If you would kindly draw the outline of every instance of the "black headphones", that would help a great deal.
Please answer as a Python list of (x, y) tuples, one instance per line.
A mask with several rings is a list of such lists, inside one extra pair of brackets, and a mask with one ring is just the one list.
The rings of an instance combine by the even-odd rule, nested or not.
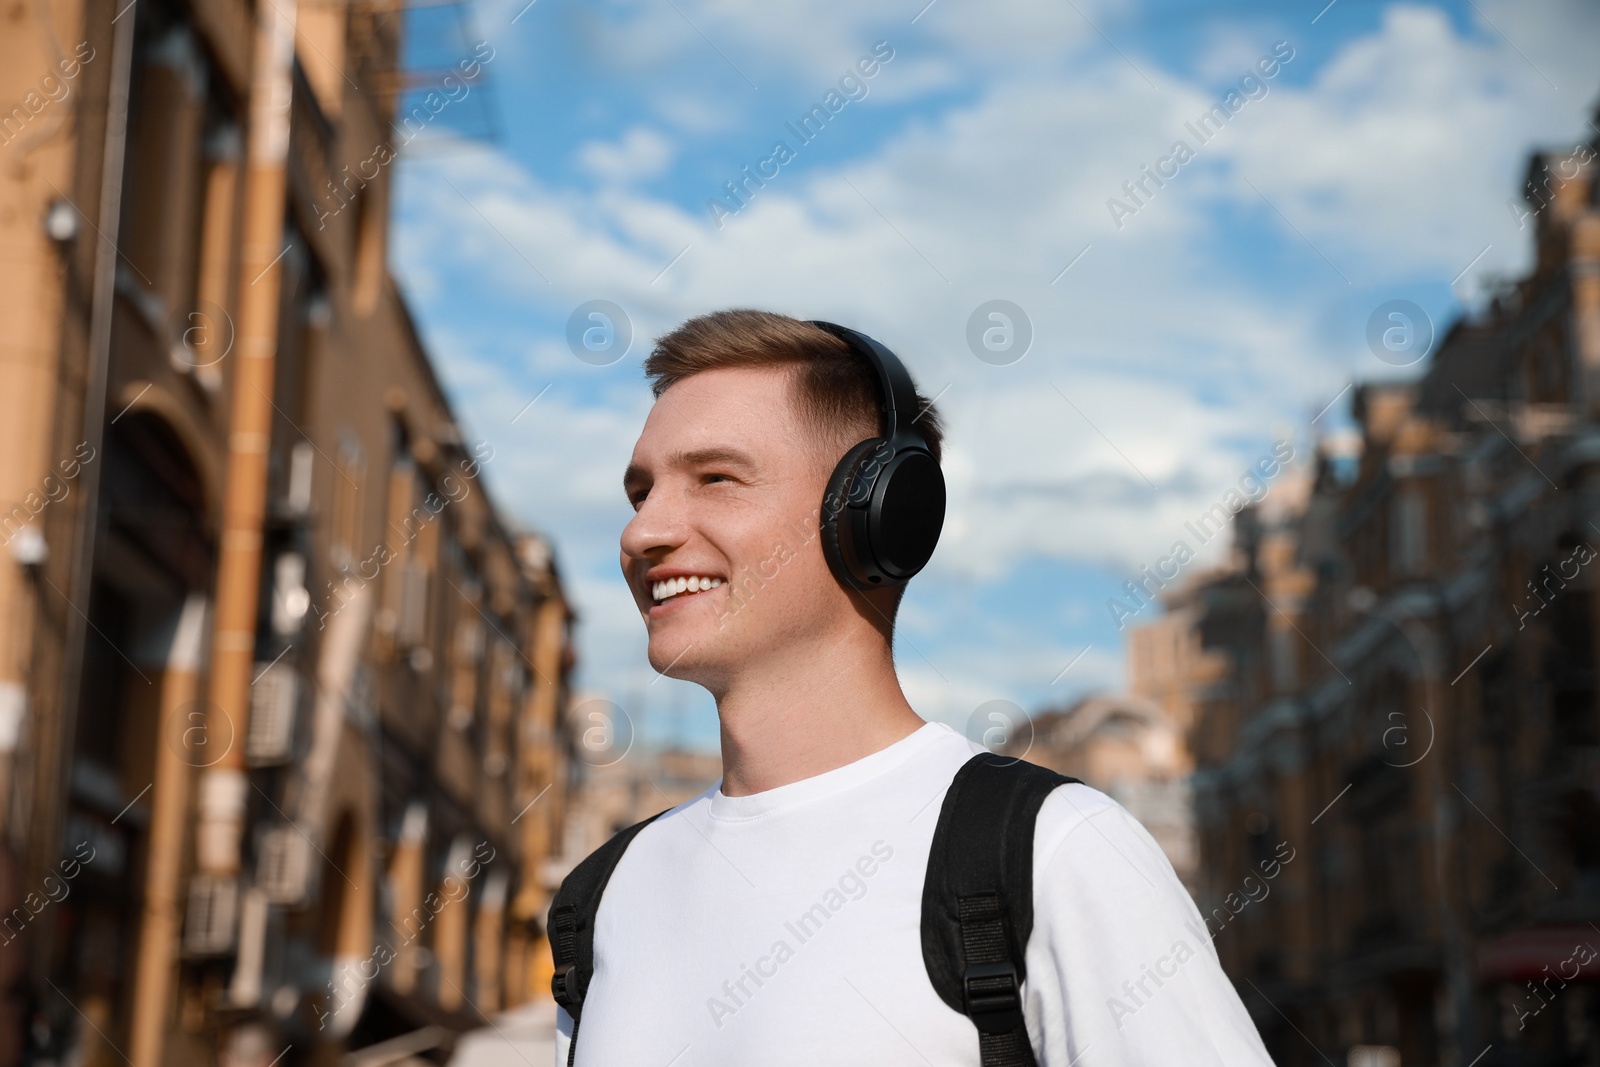
[(867, 590), (903, 585), (926, 565), (936, 546), (944, 521), (946, 494), (942, 470), (915, 424), (917, 402), (912, 380), (898, 357), (879, 342), (857, 331), (828, 322), (814, 320), (809, 323), (843, 340), (875, 369), (884, 401), (884, 436), (862, 440), (845, 454), (829, 478), (823, 501), (820, 526), (825, 557), (835, 578), (846, 586)]

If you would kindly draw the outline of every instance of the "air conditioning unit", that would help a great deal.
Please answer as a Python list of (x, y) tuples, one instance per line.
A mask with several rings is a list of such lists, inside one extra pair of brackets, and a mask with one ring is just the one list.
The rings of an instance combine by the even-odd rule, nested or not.
[(183, 950), (186, 956), (208, 956), (225, 955), (232, 950), (237, 929), (239, 894), (238, 882), (234, 878), (200, 874), (191, 880), (183, 939)]
[(480, 662), (484, 649), (484, 625), (477, 616), (463, 616), (458, 624), (456, 654), (460, 663), (474, 665)]
[(376, 702), (376, 684), (373, 672), (368, 665), (362, 664), (357, 667), (351, 680), (344, 703), (344, 710), (349, 720), (359, 728), (365, 730), (375, 725), (377, 713)]
[(396, 641), (403, 648), (415, 647), (423, 644), (426, 639), (428, 572), (414, 561), (408, 559), (402, 563), (398, 576), (400, 584), (400, 608), (397, 622)]
[(271, 903), (292, 906), (301, 905), (308, 898), (311, 869), (311, 844), (299, 830), (291, 825), (269, 829), (261, 836), (256, 868), (257, 884)]
[(244, 753), (249, 764), (256, 767), (280, 764), (288, 761), (292, 755), (299, 684), (298, 674), (293, 667), (281, 660), (268, 665), (256, 665), (257, 679), (251, 689), (251, 713)]

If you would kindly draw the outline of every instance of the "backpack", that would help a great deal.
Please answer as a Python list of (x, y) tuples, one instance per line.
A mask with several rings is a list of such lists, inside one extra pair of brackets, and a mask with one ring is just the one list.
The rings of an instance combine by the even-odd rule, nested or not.
[[(1056, 786), (1080, 781), (1011, 757), (980, 752), (959, 768), (945, 796), (932, 842), (923, 890), (921, 937), (924, 962), (933, 987), (944, 1002), (971, 1019), (979, 1031), (982, 1067), (1037, 1067), (1024, 1022), (1020, 992), (1026, 975), (1024, 954), (1033, 924), (1032, 877), (1034, 828), (1039, 807)], [(549, 910), (548, 928), (554, 963), (552, 994), (574, 1021), (567, 1065), (573, 1065), (584, 998), (593, 975), (594, 922), (604, 888), (632, 839), (664, 811), (619, 832), (575, 868), (563, 882)]]

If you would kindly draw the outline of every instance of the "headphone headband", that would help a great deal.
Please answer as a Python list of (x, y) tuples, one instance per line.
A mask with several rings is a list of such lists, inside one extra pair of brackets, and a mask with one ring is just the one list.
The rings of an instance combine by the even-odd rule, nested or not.
[[(898, 444), (905, 437), (922, 438), (911, 426), (920, 413), (914, 413), (917, 406), (916, 392), (911, 377), (898, 357), (878, 341), (856, 330), (823, 320), (809, 320), (809, 324), (824, 330), (846, 342), (852, 350), (864, 356), (875, 371), (879, 382), (885, 413), (884, 437), (892, 444)], [(904, 429), (900, 425), (900, 412), (906, 413)]]

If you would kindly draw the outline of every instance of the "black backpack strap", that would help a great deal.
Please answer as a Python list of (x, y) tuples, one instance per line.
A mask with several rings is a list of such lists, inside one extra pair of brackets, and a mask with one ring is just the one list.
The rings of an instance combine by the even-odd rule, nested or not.
[(566, 876), (551, 905), (547, 925), (554, 966), (551, 986), (555, 1000), (572, 1017), (573, 1025), (568, 1060), (573, 1065), (582, 1005), (594, 971), (594, 923), (604, 890), (624, 852), (637, 834), (665, 812), (661, 812), (620, 831), (580, 863)]
[(971, 1018), (979, 1031), (983, 1067), (1036, 1067), (1022, 1012), (1021, 987), (1026, 976), (1025, 951), (1033, 924), (1033, 838), (1038, 809), (1056, 787), (1078, 780), (1011, 757), (981, 753), (971, 758), (955, 775), (944, 800), (932, 842), (924, 886), (921, 927), (924, 962), (934, 988), (946, 1004)]

